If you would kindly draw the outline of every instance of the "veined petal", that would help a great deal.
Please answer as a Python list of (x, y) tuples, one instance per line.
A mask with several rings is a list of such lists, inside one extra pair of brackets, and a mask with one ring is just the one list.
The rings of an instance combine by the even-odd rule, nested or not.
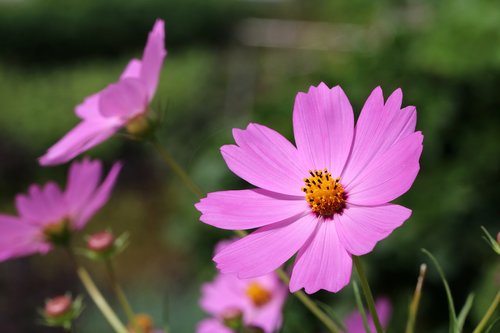
[(362, 110), (356, 125), (354, 141), (351, 154), (346, 167), (342, 175), (342, 179), (347, 183), (351, 182), (357, 178), (364, 168), (366, 168), (373, 159), (384, 153), (399, 140), (411, 134), (415, 131), (416, 119), (416, 108), (411, 106), (401, 109), (401, 105), (403, 96), (400, 88), (392, 93), (384, 105), (384, 101), (381, 87), (376, 87), (368, 98)]
[(406, 192), (411, 186), (419, 170), (419, 160), (422, 150), (422, 146), (423, 136), (419, 131), (400, 140), (389, 148), (385, 153), (377, 156), (370, 163), (353, 182), (346, 184), (346, 191), (348, 194), (347, 202), (357, 205), (378, 205), (386, 203), (398, 197)]
[(109, 199), (110, 195), (120, 171), (122, 166), (121, 162), (116, 162), (113, 166), (105, 179), (99, 187), (94, 191), (92, 195), (86, 203), (74, 218), (74, 225), (76, 229), (81, 229), (87, 222)]
[(303, 198), (298, 199), (259, 189), (254, 189), (250, 190), (224, 191), (211, 193), (194, 206), (203, 214), (200, 218), (201, 221), (219, 228), (232, 230), (249, 229), (255, 228), (274, 223), (302, 214), (310, 210), (306, 202)]
[(151, 101), (155, 93), (158, 83), (162, 65), (167, 52), (165, 49), (165, 40), (164, 21), (159, 19), (155, 23), (153, 28), (149, 35), (142, 59), (141, 78), (145, 85), (149, 103)]
[(37, 253), (45, 253), (51, 249), (50, 245), (41, 241), (40, 238), (40, 229), (36, 226), (26, 223), (17, 217), (5, 215), (0, 215), (0, 262), (10, 259), (29, 255)]
[(338, 221), (336, 227), (339, 239), (345, 249), (352, 255), (360, 256), (372, 251), (377, 242), (387, 237), (396, 228), (402, 225), (411, 215), (411, 210), (399, 205), (390, 204), (386, 204), (381, 206), (368, 207), (360, 206), (351, 206), (344, 210), (342, 215), (338, 215)]
[(226, 145), (221, 148), (221, 152), (226, 163), (231, 171), (253, 185), (271, 191), (288, 195), (298, 196), (304, 198), (304, 193), (300, 190), (304, 185), (304, 179), (308, 174), (296, 149), (292, 144), (277, 132), (259, 124), (250, 124), (246, 130), (235, 129), (233, 132), (237, 145)]
[(352, 260), (350, 255), (343, 246), (337, 235), (336, 225), (338, 222), (338, 215), (334, 215), (334, 220), (329, 220), (321, 219), (317, 231), (300, 250), (296, 259), (291, 277), (290, 286), (290, 291), (294, 292), (302, 288), (309, 294), (316, 292), (322, 289), (332, 292), (336, 292), (340, 290), (348, 284), (350, 280), (352, 268)]
[(353, 139), (354, 117), (350, 102), (340, 86), (330, 89), (322, 82), (318, 87), (311, 87), (307, 93), (298, 93), (295, 102), (293, 117), (294, 134), (297, 147), (301, 155), (305, 157), (311, 169), (322, 170), (326, 168), (335, 177), (340, 176), (350, 152)]
[(236, 273), (240, 279), (251, 278), (263, 275), (273, 271), (294, 255), (302, 246), (314, 231), (317, 224), (317, 220), (316, 216), (309, 214), (297, 220), (293, 218), (277, 223), (263, 227), (245, 237), (226, 247), (217, 254), (214, 258), (218, 268), (224, 273)]
[(126, 78), (111, 84), (100, 93), (99, 104), (99, 112), (105, 117), (122, 117), (128, 119), (145, 112), (148, 104), (147, 93), (144, 84), (140, 79), (132, 78)]
[(70, 131), (60, 140), (55, 144), (49, 148), (46, 154), (39, 158), (39, 163), (44, 166), (50, 166), (65, 163), (72, 159), (81, 153), (95, 146), (104, 141), (115, 133), (123, 124), (118, 118), (102, 118), (98, 120), (92, 119), (87, 119), (83, 121)]

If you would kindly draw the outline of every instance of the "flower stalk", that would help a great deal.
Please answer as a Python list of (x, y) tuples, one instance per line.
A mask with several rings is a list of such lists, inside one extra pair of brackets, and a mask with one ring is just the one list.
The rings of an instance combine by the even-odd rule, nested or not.
[(423, 263), (420, 267), (420, 270), (415, 290), (414, 295), (410, 304), (409, 309), (409, 316), (406, 328), (406, 333), (414, 333), (418, 309), (421, 297), (423, 284), (425, 276), (427, 269), (427, 265)]
[(380, 322), (376, 309), (374, 300), (373, 295), (369, 286), (368, 281), (364, 272), (360, 258), (357, 256), (352, 256), (353, 260), (363, 292), (365, 296), (366, 301), (375, 326), (377, 333), (384, 333), (384, 330)]
[(473, 332), (474, 333), (481, 333), (484, 329), (489, 320), (492, 316), (494, 313), (500, 302), (500, 290), (499, 290), (496, 295), (492, 303), (483, 317), (478, 325)]

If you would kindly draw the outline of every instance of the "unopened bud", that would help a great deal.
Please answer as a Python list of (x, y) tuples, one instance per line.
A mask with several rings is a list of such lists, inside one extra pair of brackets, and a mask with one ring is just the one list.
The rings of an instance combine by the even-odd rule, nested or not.
[[(149, 315), (145, 314), (138, 314), (134, 317), (134, 321), (133, 323), (129, 323), (128, 328), (129, 332), (132, 333), (152, 333), (154, 328), (154, 323), (152, 319)], [(138, 332), (136, 330), (137, 328)]]
[(87, 248), (94, 251), (99, 252), (101, 252), (109, 250), (113, 245), (115, 240), (114, 236), (111, 232), (107, 231), (103, 231), (91, 235), (88, 239), (87, 242)]
[(45, 305), (44, 310), (46, 316), (52, 318), (57, 318), (62, 316), (68, 313), (72, 310), (72, 300), (71, 296), (67, 295), (63, 295), (47, 300)]

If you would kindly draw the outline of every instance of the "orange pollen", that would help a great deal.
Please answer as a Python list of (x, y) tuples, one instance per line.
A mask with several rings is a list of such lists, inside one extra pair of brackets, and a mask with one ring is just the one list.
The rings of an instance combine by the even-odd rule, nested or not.
[(301, 189), (306, 195), (306, 200), (314, 213), (322, 216), (330, 217), (337, 213), (341, 213), (345, 206), (346, 194), (344, 188), (340, 182), (340, 178), (332, 178), (331, 174), (325, 168), (323, 171), (315, 170), (309, 172), (311, 176), (308, 178), (304, 178), (305, 186)]
[(269, 290), (265, 289), (262, 285), (257, 282), (251, 282), (248, 286), (246, 290), (246, 294), (251, 300), (254, 304), (255, 306), (260, 307), (265, 305), (270, 302), (272, 298), (272, 294)]

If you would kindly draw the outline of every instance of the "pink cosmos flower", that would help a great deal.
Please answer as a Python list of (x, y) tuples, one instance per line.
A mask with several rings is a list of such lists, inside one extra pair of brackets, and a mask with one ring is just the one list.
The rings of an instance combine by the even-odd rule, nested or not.
[(413, 106), (401, 108), (402, 92), (399, 88), (385, 101), (380, 87), (374, 89), (365, 104), (355, 127), (352, 108), (346, 95), (339, 86), (329, 89), (323, 82), (317, 87), (311, 87), (307, 93), (299, 93), (296, 98), (293, 115), (293, 125), (296, 147), (276, 131), (258, 124), (250, 124), (245, 130), (233, 129), (236, 145), (222, 146), (221, 152), (230, 170), (259, 189), (213, 192), (196, 204), (196, 208), (202, 213), (200, 221), (224, 229), (259, 229), (224, 249), (213, 258), (222, 273), (235, 273), (242, 279), (257, 277), (273, 271), (297, 253), (289, 289), (294, 292), (302, 288), (309, 294), (321, 289), (336, 292), (349, 283), (352, 267), (352, 255), (360, 256), (372, 251), (377, 242), (385, 238), (411, 216), (411, 209), (389, 203), (407, 191), (418, 173), (423, 137), (421, 132), (415, 132), (416, 110)]
[(157, 20), (149, 35), (142, 59), (131, 59), (118, 81), (111, 84), (99, 92), (86, 98), (83, 103), (77, 106), (75, 110), (76, 115), (80, 118), (81, 122), (50, 148), (39, 160), (40, 164), (45, 166), (61, 164), (66, 162), (106, 140), (122, 127), (132, 124), (134, 120), (145, 120), (140, 117), (147, 113), (149, 105), (154, 96), (158, 83), (161, 69), (166, 52), (164, 45), (164, 24), (163, 20)]
[[(202, 296), (200, 300), (200, 307), (214, 317), (204, 320), (197, 325), (197, 333), (231, 333), (235, 332), (228, 323), (240, 321), (247, 326), (258, 327), (266, 333), (272, 333), (279, 329), (282, 323), (282, 308), (287, 295), (287, 289), (274, 272), (269, 274), (252, 279), (241, 280), (232, 274), (218, 274), (213, 281), (202, 286)], [(223, 241), (216, 247), (216, 254), (229, 245), (230, 241)]]
[[(386, 329), (388, 325), (391, 315), (392, 311), (392, 307), (390, 301), (386, 298), (381, 298), (376, 300), (375, 306), (381, 324), (384, 329)], [(349, 333), (366, 333), (363, 322), (362, 315), (357, 311), (355, 311), (346, 318), (345, 322), (346, 332)], [(368, 326), (369, 326), (371, 332), (376, 332), (375, 326), (373, 322), (373, 318), (367, 313)]]
[(66, 190), (62, 191), (55, 182), (48, 182), (45, 186), (31, 185), (27, 194), (20, 194), (16, 196), (16, 204), (18, 216), (0, 214), (0, 261), (40, 253), (45, 254), (56, 244), (62, 244), (68, 239), (70, 232), (82, 229), (88, 221), (107, 201), (121, 167), (121, 163), (115, 163), (111, 170), (103, 182), (99, 184), (102, 173), (101, 161), (85, 159), (80, 162), (74, 162), (69, 171)]

